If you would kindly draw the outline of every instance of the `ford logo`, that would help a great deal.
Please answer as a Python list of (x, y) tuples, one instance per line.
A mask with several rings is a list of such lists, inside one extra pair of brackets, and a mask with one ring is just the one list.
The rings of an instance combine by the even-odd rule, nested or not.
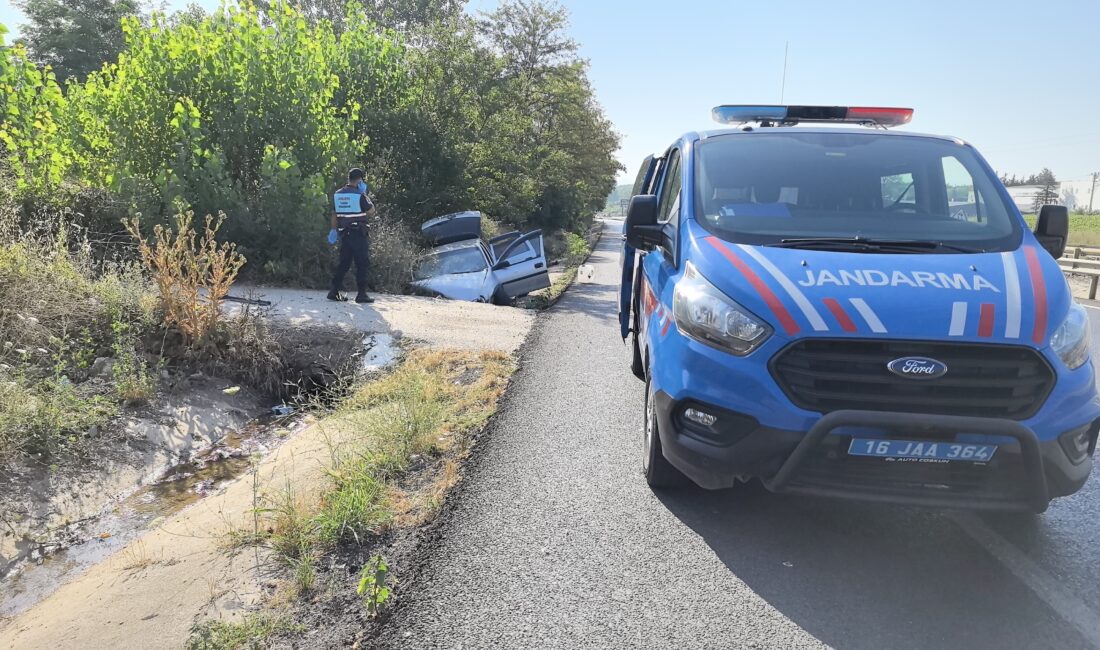
[(916, 379), (934, 379), (944, 376), (948, 371), (946, 364), (930, 358), (918, 357), (907, 357), (894, 360), (887, 365), (888, 369), (893, 373), (902, 377)]

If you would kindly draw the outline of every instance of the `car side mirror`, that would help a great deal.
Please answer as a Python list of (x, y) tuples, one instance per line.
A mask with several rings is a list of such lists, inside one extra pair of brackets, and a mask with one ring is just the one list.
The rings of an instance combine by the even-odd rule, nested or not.
[(663, 242), (662, 228), (658, 223), (658, 198), (654, 195), (638, 195), (631, 198), (626, 220), (624, 226), (624, 234), (628, 245), (639, 250), (652, 250)]
[(1064, 206), (1052, 205), (1044, 205), (1041, 209), (1034, 233), (1040, 244), (1047, 251), (1057, 260), (1064, 255), (1068, 239), (1069, 221), (1068, 208)]
[(492, 270), (496, 271), (497, 270), (501, 270), (509, 268), (513, 264), (508, 260), (506, 259), (499, 262), (492, 267)]

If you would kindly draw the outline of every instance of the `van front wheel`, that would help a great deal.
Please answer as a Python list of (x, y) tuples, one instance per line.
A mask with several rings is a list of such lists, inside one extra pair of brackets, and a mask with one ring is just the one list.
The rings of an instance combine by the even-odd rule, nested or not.
[(659, 488), (679, 486), (686, 482), (686, 477), (664, 457), (660, 440), (659, 425), (650, 381), (647, 377), (646, 385), (644, 438), (643, 453), (643, 471), (647, 484), (652, 488)]

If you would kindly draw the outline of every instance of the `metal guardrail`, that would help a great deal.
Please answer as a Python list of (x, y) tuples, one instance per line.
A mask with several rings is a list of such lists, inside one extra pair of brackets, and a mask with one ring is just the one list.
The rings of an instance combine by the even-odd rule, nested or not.
[(1078, 246), (1068, 245), (1064, 256), (1057, 261), (1062, 269), (1063, 273), (1067, 275), (1076, 274), (1088, 277), (1090, 281), (1088, 296), (1089, 300), (1095, 300), (1100, 282), (1100, 247), (1092, 246)]

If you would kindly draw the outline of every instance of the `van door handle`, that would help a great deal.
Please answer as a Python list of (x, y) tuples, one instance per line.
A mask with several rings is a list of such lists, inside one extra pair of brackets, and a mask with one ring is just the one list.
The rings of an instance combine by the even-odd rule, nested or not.
[(544, 267), (544, 263), (540, 262), (538, 263), (536, 263), (534, 268), (539, 269), (540, 269)]

